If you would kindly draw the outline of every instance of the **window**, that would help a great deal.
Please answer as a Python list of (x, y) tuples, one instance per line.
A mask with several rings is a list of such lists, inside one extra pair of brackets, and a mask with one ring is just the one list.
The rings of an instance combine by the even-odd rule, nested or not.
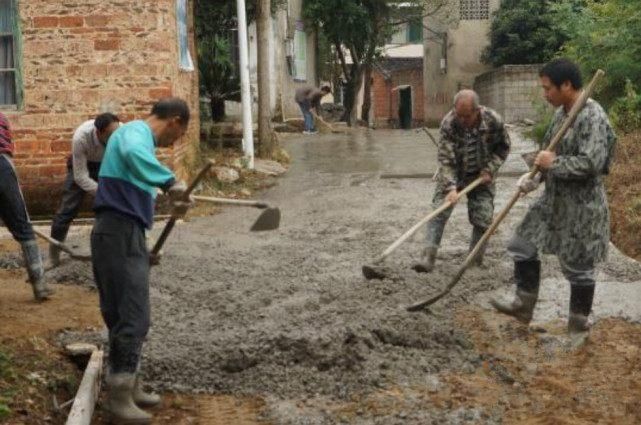
[(177, 0), (176, 7), (177, 29), (179, 53), (179, 68), (184, 71), (194, 71), (194, 66), (189, 49), (189, 42), (187, 22), (187, 0)]
[(392, 44), (406, 44), (408, 35), (407, 36), (408, 30), (407, 25), (408, 24), (405, 23), (401, 24), (396, 27), (396, 31), (392, 36), (390, 40), (391, 45)]
[(423, 24), (420, 19), (418, 20), (413, 20), (409, 22), (407, 34), (408, 34), (408, 43), (421, 43), (423, 40)]
[(489, 7), (489, 0), (460, 0), (460, 20), (487, 20), (490, 18)]
[(0, 106), (15, 105), (19, 104), (19, 93), (18, 89), (19, 85), (20, 77), (18, 70), (16, 53), (17, 47), (18, 20), (16, 18), (16, 5), (14, 0), (0, 0)]
[(299, 28), (298, 24), (295, 32), (294, 47), (294, 57), (295, 61), (294, 66), (294, 79), (300, 81), (306, 81), (307, 61), (307, 39), (305, 31)]

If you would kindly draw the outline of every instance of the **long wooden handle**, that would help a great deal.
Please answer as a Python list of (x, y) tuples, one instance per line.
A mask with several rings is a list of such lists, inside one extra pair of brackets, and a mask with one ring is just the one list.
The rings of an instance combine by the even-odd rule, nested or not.
[[(159, 238), (156, 242), (150, 254), (156, 255), (159, 253), (167, 238), (175, 225), (177, 218), (171, 217), (167, 222)], [(189, 197), (191, 193), (205, 176), (209, 170), (214, 164), (211, 160), (203, 167), (196, 177), (188, 187), (184, 193), (184, 200), (189, 202)]]
[(429, 131), (430, 130), (425, 127), (422, 127), (423, 132), (424, 131), (435, 146), (438, 149), (439, 146), (438, 143), (434, 137)]
[[(467, 257), (455, 276), (442, 292), (433, 297), (407, 307), (407, 311), (413, 312), (419, 311), (443, 298), (446, 295), (458, 284), (463, 275), (479, 252), (482, 246), (487, 242), (510, 211), (523, 194), (519, 188), (507, 204), (494, 220), (492, 224), (487, 230)], [(605, 75), (604, 71), (598, 70), (589, 84), (581, 94), (571, 109), (559, 130), (551, 140), (546, 150), (553, 151), (565, 135), (571, 126), (591, 95), (599, 79)], [(531, 179), (539, 172), (539, 168), (535, 164), (530, 173)]]
[(246, 200), (240, 200), (224, 198), (204, 196), (194, 195), (191, 197), (195, 200), (205, 202), (243, 206), (254, 207), (264, 209), (270, 206), (266, 203), (258, 201)]
[(33, 229), (34, 233), (38, 236), (45, 240), (49, 243), (55, 246), (64, 252), (66, 252), (71, 258), (84, 261), (91, 261), (91, 255), (85, 255), (76, 253), (65, 244), (34, 228)]
[[(446, 201), (446, 202), (426, 216), (417, 223), (389, 246), (373, 263), (377, 264), (381, 262), (401, 245), (405, 241), (420, 229), (425, 224), (452, 206), (453, 202)], [(459, 194), (459, 196), (465, 195), (474, 189), (482, 183), (483, 179), (479, 177), (462, 190)]]

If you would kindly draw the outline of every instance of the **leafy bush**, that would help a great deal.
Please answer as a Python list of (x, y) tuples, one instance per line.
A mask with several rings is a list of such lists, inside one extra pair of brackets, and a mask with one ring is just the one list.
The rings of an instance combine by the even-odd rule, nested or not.
[(615, 101), (610, 111), (610, 117), (613, 125), (619, 130), (625, 133), (629, 133), (637, 129), (641, 128), (641, 96), (637, 93), (633, 84), (630, 80), (627, 80), (625, 88), (626, 94)]
[(483, 55), (483, 61), (496, 67), (506, 64), (532, 64), (541, 63), (551, 60), (568, 37), (565, 24), (559, 20), (551, 5), (560, 1), (567, 2), (571, 0), (544, 1), (540, 0), (504, 0), (495, 14), (491, 25), (490, 36), (490, 44)]
[(544, 142), (544, 137), (553, 118), (555, 109), (539, 96), (535, 96), (532, 101), (537, 112), (537, 119), (535, 124), (526, 134), (526, 136), (534, 140), (539, 148), (544, 148), (543, 144)]
[[(565, 0), (554, 4), (552, 8), (564, 24), (564, 29), (569, 35), (569, 40), (563, 46), (559, 54), (572, 58), (581, 65), (586, 76), (592, 76), (597, 69), (604, 69), (606, 73), (605, 82), (599, 86), (598, 97), (608, 108), (619, 102), (628, 103), (628, 86), (625, 82), (629, 80), (633, 87), (641, 87), (641, 11), (638, 0), (587, 0), (579, 13), (570, 7), (572, 0)], [(618, 102), (618, 98), (625, 98)]]

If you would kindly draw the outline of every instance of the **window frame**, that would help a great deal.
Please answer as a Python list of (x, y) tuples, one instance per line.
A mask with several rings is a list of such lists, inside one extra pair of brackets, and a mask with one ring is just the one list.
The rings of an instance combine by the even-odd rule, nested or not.
[[(308, 42), (307, 38), (307, 34), (302, 25), (302, 22), (297, 22), (294, 34), (294, 61), (293, 65), (294, 71), (293, 77), (294, 81), (303, 82), (307, 82), (307, 61), (308, 55), (307, 46)], [(302, 51), (303, 55), (299, 55)]]
[(18, 3), (18, 0), (8, 0), (10, 10), (9, 12), (12, 18), (12, 23), (11, 32), (6, 32), (0, 33), (0, 37), (11, 37), (12, 40), (13, 68), (1, 68), (0, 72), (5, 73), (10, 71), (14, 76), (15, 104), (0, 104), (0, 110), (11, 110), (22, 109), (23, 101), (22, 68), (22, 51), (21, 28)]

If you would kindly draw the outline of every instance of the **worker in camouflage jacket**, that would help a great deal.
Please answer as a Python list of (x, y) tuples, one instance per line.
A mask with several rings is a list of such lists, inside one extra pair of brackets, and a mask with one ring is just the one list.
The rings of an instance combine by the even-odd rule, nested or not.
[[(608, 173), (616, 141), (614, 133), (604, 110), (596, 101), (589, 99), (555, 152), (541, 151), (534, 162), (543, 171), (531, 180), (528, 175), (522, 176), (518, 183), (520, 190), (525, 193), (535, 190), (541, 181), (545, 180), (545, 191), (531, 206), (516, 231), (508, 246), (508, 251), (515, 263), (516, 298), (510, 303), (503, 303), (493, 299), (492, 303), (498, 311), (514, 316), (524, 323), (530, 323), (538, 296), (541, 264), (538, 257), (538, 251), (557, 256), (564, 274), (571, 284), (568, 330), (570, 334), (583, 340), (587, 337), (588, 319), (593, 301), (595, 286), (595, 265), (606, 258), (610, 238), (609, 213), (603, 178)], [(540, 72), (541, 82), (547, 101), (558, 109), (545, 137), (546, 143), (557, 133), (568, 113), (581, 94), (582, 82), (580, 71), (576, 65), (565, 59), (558, 59), (544, 66)]]
[[(500, 116), (493, 110), (479, 104), (479, 96), (473, 90), (462, 90), (454, 97), (454, 108), (446, 115), (441, 124), (438, 151), (439, 171), (436, 178), (437, 182), (433, 198), (433, 207), (437, 208), (446, 201), (457, 202), (461, 190), (479, 177), (483, 177), (483, 183), (468, 194), (468, 218), (473, 227), (470, 245), (472, 251), (493, 220), (495, 188), (494, 180), (500, 167), (508, 156), (510, 145), (509, 137)], [(429, 272), (433, 269), (445, 226), (453, 209), (452, 205), (428, 224), (426, 242), (420, 261), (413, 264), (413, 269), (418, 272)], [(476, 258), (476, 264), (482, 263), (484, 246)]]

